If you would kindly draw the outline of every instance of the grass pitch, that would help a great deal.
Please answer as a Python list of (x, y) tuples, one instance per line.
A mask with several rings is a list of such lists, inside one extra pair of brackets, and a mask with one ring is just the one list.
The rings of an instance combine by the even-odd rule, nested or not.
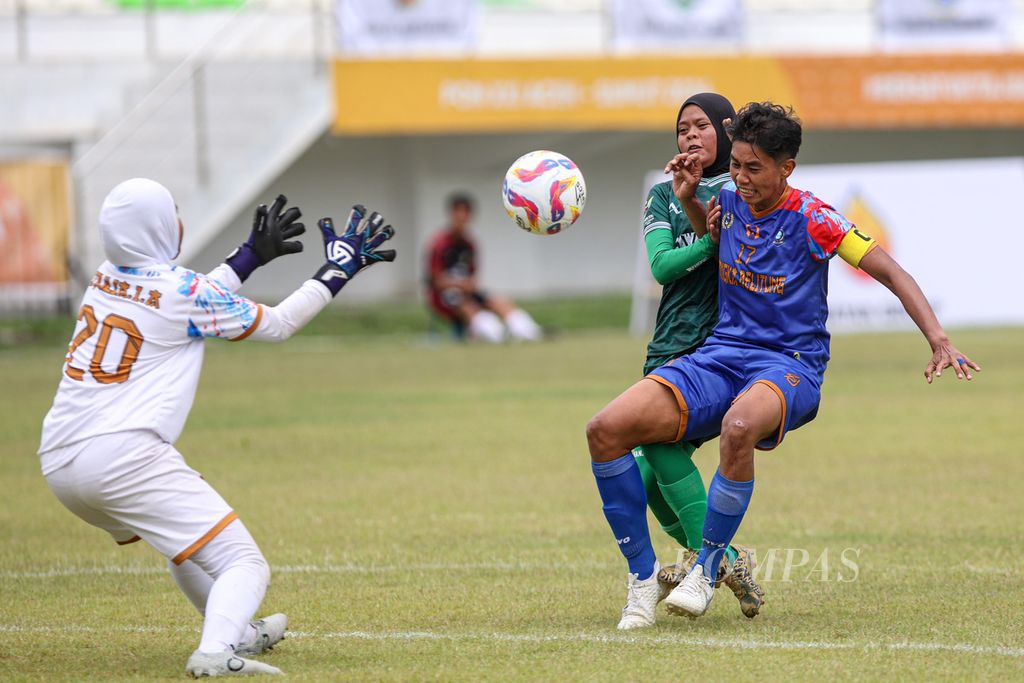
[[(819, 417), (757, 460), (758, 488), (737, 540), (776, 558), (763, 613), (751, 622), (742, 617), (731, 594), (720, 591), (706, 616), (694, 622), (660, 613), (656, 628), (624, 634), (614, 630), (624, 599), (625, 566), (602, 516), (582, 432), (587, 419), (639, 376), (645, 342), (619, 333), (574, 333), (541, 345), (493, 347), (424, 343), (422, 337), (348, 338), (304, 336), (278, 346), (210, 343), (197, 401), (178, 447), (238, 510), (276, 571), (263, 611), (286, 611), (295, 633), (265, 658), (297, 680), (670, 680), (697, 674), (709, 680), (1010, 680), (1024, 678), (1024, 547), (1020, 542), (1024, 517), (1023, 423), (1019, 414), (1024, 330), (958, 331), (953, 340), (985, 368), (973, 383), (957, 382), (949, 372), (931, 387), (921, 377), (928, 347), (913, 334), (836, 338)], [(156, 553), (141, 544), (120, 548), (66, 511), (47, 489), (34, 455), (40, 424), (59, 378), (62, 348), (51, 346), (0, 351), (3, 496), (0, 500), (0, 680), (182, 679), (185, 660), (198, 642), (199, 618), (175, 588)], [(695, 455), (707, 482), (718, 460), (715, 442)], [(674, 559), (675, 549), (652, 519), (652, 534), (663, 563)]]

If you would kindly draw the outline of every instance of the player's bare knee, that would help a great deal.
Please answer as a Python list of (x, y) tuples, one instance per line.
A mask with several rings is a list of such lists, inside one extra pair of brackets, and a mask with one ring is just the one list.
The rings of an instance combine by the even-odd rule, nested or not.
[(586, 433), (588, 445), (592, 460), (596, 462), (601, 462), (613, 459), (623, 453), (615, 453), (614, 434), (604, 411), (594, 416), (587, 424)]
[(588, 422), (586, 426), (586, 435), (588, 446), (592, 456), (599, 450), (602, 439), (603, 423), (601, 413), (592, 417)]
[(721, 432), (721, 450), (724, 456), (728, 452), (746, 452), (753, 448), (756, 438), (749, 421), (740, 416), (731, 416), (727, 415), (723, 421)]

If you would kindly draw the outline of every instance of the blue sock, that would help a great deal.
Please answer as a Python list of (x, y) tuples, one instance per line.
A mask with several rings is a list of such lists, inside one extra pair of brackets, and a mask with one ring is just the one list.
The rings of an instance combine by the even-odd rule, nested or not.
[(629, 572), (637, 575), (640, 580), (648, 579), (653, 573), (656, 557), (650, 541), (646, 512), (646, 496), (640, 472), (631, 452), (615, 460), (601, 463), (592, 462), (592, 468), (603, 504), (603, 511), (621, 550), (629, 565)]
[(708, 489), (707, 512), (704, 525), (702, 547), (696, 561), (703, 566), (704, 577), (710, 582), (714, 582), (721, 561), (741, 522), (749, 504), (754, 485), (754, 480), (739, 482), (727, 479), (717, 470)]

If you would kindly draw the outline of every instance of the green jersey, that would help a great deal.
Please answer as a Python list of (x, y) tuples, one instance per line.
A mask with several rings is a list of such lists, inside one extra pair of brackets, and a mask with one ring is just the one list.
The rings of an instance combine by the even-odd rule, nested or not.
[[(649, 194), (643, 221), (644, 236), (651, 271), (657, 281), (664, 286), (657, 314), (654, 336), (648, 346), (648, 354), (644, 369), (645, 374), (657, 367), (700, 346), (711, 333), (717, 321), (718, 266), (716, 262), (717, 246), (708, 235), (698, 238), (672, 189), (671, 180), (654, 185)], [(701, 180), (695, 194), (705, 205), (711, 197), (717, 197), (720, 189), (731, 177), (727, 173)]]

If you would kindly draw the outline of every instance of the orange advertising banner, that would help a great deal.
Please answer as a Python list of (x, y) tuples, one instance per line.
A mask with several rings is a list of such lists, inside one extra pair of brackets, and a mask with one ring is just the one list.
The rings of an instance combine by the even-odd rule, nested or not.
[(68, 280), (67, 268), (71, 215), (68, 167), (64, 161), (28, 160), (24, 161), (0, 162), (0, 284), (47, 283), (62, 283)]
[(650, 57), (565, 58), (545, 60), (486, 59), (418, 60), (335, 60), (333, 67), (335, 112), (332, 130), (338, 134), (360, 135), (559, 130), (661, 130), (684, 98), (699, 91), (719, 91), (738, 105), (755, 100), (771, 100), (794, 107), (807, 128), (918, 128), (1024, 126), (1024, 54), (966, 55), (919, 55), (690, 57), (683, 55)]
[(888, 128), (911, 127), (924, 128), (1014, 126), (1024, 125), (1024, 54), (976, 55), (900, 55), (861, 57), (784, 58), (780, 60), (796, 96), (793, 104), (809, 126), (817, 128)]

